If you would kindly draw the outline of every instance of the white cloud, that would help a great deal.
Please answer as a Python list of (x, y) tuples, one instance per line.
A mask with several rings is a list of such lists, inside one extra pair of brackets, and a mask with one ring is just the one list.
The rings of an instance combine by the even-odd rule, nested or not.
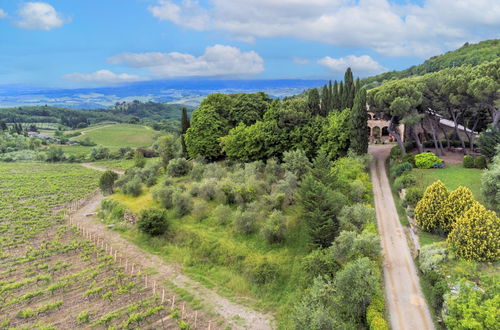
[(339, 58), (334, 58), (327, 56), (317, 61), (317, 63), (326, 67), (333, 72), (338, 73), (343, 73), (349, 66), (355, 74), (362, 77), (375, 74), (381, 73), (388, 70), (367, 55), (358, 56), (352, 55), (347, 56)]
[(309, 60), (308, 59), (295, 56), (291, 58), (293, 59), (292, 60), (295, 64), (300, 65), (304, 65), (309, 63)]
[(41, 2), (27, 2), (21, 6), (18, 12), (20, 19), (17, 23), (18, 26), (24, 29), (37, 30), (44, 30), (48, 31), (55, 28), (61, 27), (65, 22), (61, 15), (56, 11), (54, 7), (47, 3)]
[(149, 8), (152, 14), (159, 19), (170, 21), (184, 27), (199, 30), (220, 30), (229, 32), (235, 39), (251, 41), (258, 37), (293, 37), (305, 40), (318, 41), (340, 46), (355, 47), (368, 47), (382, 54), (397, 56), (405, 55), (426, 57), (454, 47), (465, 42), (497, 37), (500, 26), (500, 2), (496, 0), (424, 0), (423, 5), (397, 5), (385, 0), (308, 0), (210, 0), (208, 6), (200, 6), (197, 1), (189, 0), (176, 1), (170, 0), (158, 0), (158, 5)]
[(231, 46), (217, 45), (206, 48), (204, 54), (200, 56), (196, 56), (189, 54), (176, 52), (164, 53), (157, 52), (147, 53), (123, 53), (109, 58), (108, 61), (113, 64), (123, 64), (137, 68), (144, 68), (150, 71), (151, 74), (157, 78), (165, 78), (199, 76), (244, 76), (261, 73), (264, 69), (264, 60), (254, 51), (243, 52), (239, 49)]
[(0, 19), (7, 17), (8, 15), (4, 10), (0, 8)]
[(184, 0), (182, 7), (166, 0), (159, 0), (158, 6), (151, 6), (148, 8), (154, 17), (156, 17), (161, 20), (171, 21), (176, 24), (181, 25), (196, 30), (201, 30), (205, 28), (209, 18), (207, 14), (201, 9), (196, 1)]
[(117, 74), (112, 72), (108, 70), (100, 70), (93, 73), (73, 73), (64, 75), (63, 78), (64, 79), (78, 83), (92, 85), (113, 85), (122, 83), (137, 82), (141, 81), (150, 80), (148, 78), (122, 73), (124, 74)]

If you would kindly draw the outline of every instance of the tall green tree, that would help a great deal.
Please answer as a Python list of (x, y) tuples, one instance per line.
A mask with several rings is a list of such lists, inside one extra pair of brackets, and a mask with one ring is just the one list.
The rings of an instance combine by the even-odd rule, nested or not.
[(347, 202), (346, 198), (341, 193), (332, 190), (328, 187), (315, 179), (312, 175), (308, 175), (303, 179), (299, 193), (299, 200), (305, 211), (304, 217), (308, 225), (312, 244), (317, 246), (326, 247), (330, 246), (333, 241), (338, 234), (339, 226), (337, 216), (342, 208)]
[(185, 134), (189, 128), (190, 126), (190, 121), (187, 112), (187, 110), (184, 106), (182, 109), (181, 128), (181, 141), (182, 155), (185, 156), (187, 155), (187, 150), (185, 140)]
[(335, 79), (332, 89), (332, 109), (338, 110), (342, 110), (341, 107), (341, 102), (339, 92), (339, 86), (337, 81)]
[(343, 81), (340, 81), (339, 84), (339, 93), (338, 91), (339, 99), (339, 103), (340, 107), (339, 110), (343, 110), (346, 108), (345, 95), (345, 90)]
[(321, 100), (320, 99), (320, 95), (317, 88), (313, 88), (308, 91), (308, 103), (309, 109), (313, 115), (319, 115), (320, 113), (320, 104)]
[(326, 84), (322, 87), (321, 92), (321, 110), (320, 115), (325, 116), (328, 112), (328, 107), (330, 103), (330, 96), (328, 87)]
[(168, 134), (164, 136), (163, 136), (158, 139), (158, 152), (160, 156), (161, 162), (162, 167), (166, 168), (168, 164), (171, 160), (175, 158), (175, 139), (173, 135), (172, 134)]
[(346, 71), (344, 77), (344, 96), (343, 94), (344, 100), (344, 107), (348, 108), (352, 108), (354, 100), (354, 96), (355, 90), (353, 75), (351, 68), (349, 66)]
[(350, 149), (357, 154), (363, 154), (367, 153), (368, 147), (368, 113), (366, 107), (366, 93), (365, 89), (361, 89), (357, 91), (352, 109), (350, 113)]

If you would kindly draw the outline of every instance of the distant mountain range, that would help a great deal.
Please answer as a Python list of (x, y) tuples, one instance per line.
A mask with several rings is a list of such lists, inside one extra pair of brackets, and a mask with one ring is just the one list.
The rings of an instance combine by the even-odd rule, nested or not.
[(96, 88), (64, 89), (42, 89), (14, 86), (0, 86), (0, 107), (11, 107), (45, 105), (78, 109), (94, 109), (105, 108), (114, 104), (119, 101), (130, 101), (134, 100), (184, 104), (184, 105), (197, 106), (206, 95), (216, 92), (229, 93), (264, 91), (272, 97), (279, 98), (298, 94), (309, 88), (318, 87), (324, 84), (324, 80), (298, 80), (179, 80), (153, 81), (134, 83), (114, 87)]

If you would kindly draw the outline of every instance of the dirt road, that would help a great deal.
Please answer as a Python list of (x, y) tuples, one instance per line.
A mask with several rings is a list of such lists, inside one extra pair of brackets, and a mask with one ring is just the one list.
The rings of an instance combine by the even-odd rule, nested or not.
[[(123, 238), (117, 233), (110, 230), (103, 224), (93, 217), (87, 217), (86, 214), (93, 212), (98, 208), (103, 196), (99, 194), (92, 199), (72, 215), (72, 219), (77, 221), (84, 226), (86, 231), (93, 234), (97, 234), (104, 239), (106, 243), (118, 251), (122, 256), (134, 261), (144, 269), (153, 270), (155, 274), (151, 275), (150, 279), (155, 280), (159, 283), (164, 283), (167, 279), (178, 287), (187, 291), (202, 302), (203, 305), (211, 307), (211, 310), (223, 317), (232, 329), (254, 329), (265, 330), (272, 329), (273, 320), (271, 316), (260, 313), (249, 308), (233, 302), (221, 296), (197, 282), (189, 278), (181, 273), (179, 265), (171, 264), (166, 262), (160, 257), (145, 251), (139, 247)], [(104, 172), (105, 169), (91, 164), (81, 164), (83, 166)]]
[(392, 145), (369, 146), (369, 152), (373, 155), (374, 159), (371, 165), (371, 172), (378, 227), (381, 239), (384, 257), (384, 274), (386, 298), (391, 320), (391, 328), (395, 330), (415, 330), (434, 329), (430, 313), (420, 287), (417, 272), (411, 256), (402, 225), (399, 220), (385, 168), (385, 161), (389, 154)]

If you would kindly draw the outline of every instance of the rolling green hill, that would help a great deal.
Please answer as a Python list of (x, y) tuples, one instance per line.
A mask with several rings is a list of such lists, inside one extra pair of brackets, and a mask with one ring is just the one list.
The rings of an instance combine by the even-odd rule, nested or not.
[(422, 75), (427, 73), (439, 71), (446, 68), (468, 64), (475, 66), (485, 62), (494, 60), (500, 56), (500, 39), (482, 41), (476, 44), (465, 44), (458, 49), (438, 56), (433, 56), (420, 65), (416, 65), (404, 70), (388, 72), (362, 79), (361, 83), (369, 88), (375, 87), (379, 85), (384, 81), (389, 80), (395, 80), (409, 77)]
[(107, 147), (115, 148), (120, 147), (130, 147), (134, 148), (141, 147), (149, 147), (153, 142), (155, 138), (159, 133), (151, 128), (142, 125), (126, 124), (110, 124), (108, 125), (104, 125), (92, 127), (80, 130), (82, 134), (73, 139), (76, 140), (82, 140), (88, 137), (95, 143)]

